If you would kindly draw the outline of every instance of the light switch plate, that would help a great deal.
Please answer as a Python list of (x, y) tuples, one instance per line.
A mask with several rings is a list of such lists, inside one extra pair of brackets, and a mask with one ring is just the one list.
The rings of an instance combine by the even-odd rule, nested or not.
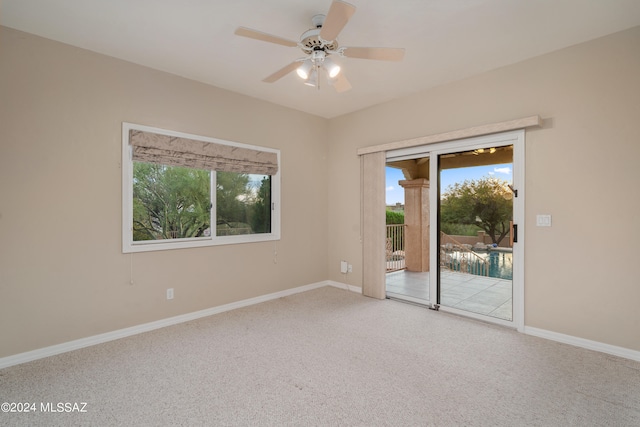
[(551, 227), (551, 215), (544, 215), (538, 214), (536, 217), (536, 226), (543, 227)]

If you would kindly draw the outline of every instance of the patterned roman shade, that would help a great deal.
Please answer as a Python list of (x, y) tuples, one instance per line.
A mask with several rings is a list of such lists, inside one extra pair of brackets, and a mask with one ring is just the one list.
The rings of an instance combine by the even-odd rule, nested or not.
[(166, 135), (131, 129), (129, 136), (129, 141), (133, 149), (132, 159), (136, 161), (174, 166), (184, 166), (199, 169), (263, 175), (275, 175), (278, 170), (277, 153), (241, 147)]

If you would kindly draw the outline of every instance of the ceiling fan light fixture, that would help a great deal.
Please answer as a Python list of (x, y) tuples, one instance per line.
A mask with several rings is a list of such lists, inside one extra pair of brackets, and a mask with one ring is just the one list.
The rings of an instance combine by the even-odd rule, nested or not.
[(304, 84), (309, 86), (316, 87), (318, 86), (318, 76), (317, 69), (314, 67), (309, 74), (308, 77), (304, 83)]
[(311, 60), (307, 59), (296, 70), (298, 76), (305, 80), (307, 80), (310, 76), (311, 71), (313, 67), (313, 62), (312, 64)]
[(326, 57), (324, 61), (323, 65), (330, 79), (334, 79), (340, 73), (341, 67), (337, 64), (330, 58)]
[(261, 80), (266, 83), (273, 83), (295, 70), (297, 74), (306, 84), (320, 88), (319, 73), (326, 73), (330, 84), (340, 93), (351, 89), (351, 85), (344, 75), (341, 66), (327, 57), (337, 55), (341, 57), (390, 61), (399, 61), (403, 59), (405, 50), (401, 48), (349, 47), (339, 47), (337, 40), (338, 36), (356, 11), (356, 7), (343, 0), (332, 0), (328, 13), (324, 15), (317, 15), (312, 18), (313, 28), (309, 29), (302, 34), (298, 42), (245, 27), (238, 27), (235, 32), (236, 35), (274, 44), (290, 47), (297, 47), (302, 50), (305, 56), (297, 59)]

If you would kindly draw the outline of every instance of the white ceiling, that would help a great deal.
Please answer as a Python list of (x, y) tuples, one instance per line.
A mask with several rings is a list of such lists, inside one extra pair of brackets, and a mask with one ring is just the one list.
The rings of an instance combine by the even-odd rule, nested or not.
[(349, 92), (337, 93), (327, 85), (319, 90), (303, 85), (294, 72), (274, 83), (262, 83), (262, 79), (301, 56), (301, 50), (236, 36), (233, 31), (240, 25), (296, 41), (302, 33), (311, 27), (311, 16), (328, 11), (332, 0), (0, 0), (0, 24), (6, 26), (185, 77), (323, 117), (331, 118), (446, 83), (629, 28), (640, 25), (640, 0), (349, 0), (358, 9), (338, 38), (340, 46), (405, 47), (406, 53), (403, 62), (394, 62), (341, 58), (340, 63), (353, 87)]

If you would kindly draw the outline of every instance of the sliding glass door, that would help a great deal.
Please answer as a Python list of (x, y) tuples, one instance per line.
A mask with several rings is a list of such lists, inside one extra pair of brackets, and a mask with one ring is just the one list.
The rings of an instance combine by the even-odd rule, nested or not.
[(388, 296), (400, 298), (423, 304), (431, 304), (435, 294), (431, 292), (430, 281), (430, 240), (431, 236), (429, 219), (430, 193), (430, 158), (426, 156), (411, 159), (388, 161), (386, 167), (387, 191), (386, 226), (386, 288)]
[(440, 309), (518, 327), (523, 323), (523, 278), (522, 227), (517, 226), (523, 222), (524, 132), (517, 131), (505, 133), (387, 152), (386, 296), (426, 305), (434, 309)]
[(439, 249), (439, 289), (440, 305), (468, 312), (510, 321), (513, 319), (513, 288), (512, 284), (513, 264), (513, 247), (511, 243), (513, 218), (513, 145), (487, 147), (439, 155), (438, 209)]

